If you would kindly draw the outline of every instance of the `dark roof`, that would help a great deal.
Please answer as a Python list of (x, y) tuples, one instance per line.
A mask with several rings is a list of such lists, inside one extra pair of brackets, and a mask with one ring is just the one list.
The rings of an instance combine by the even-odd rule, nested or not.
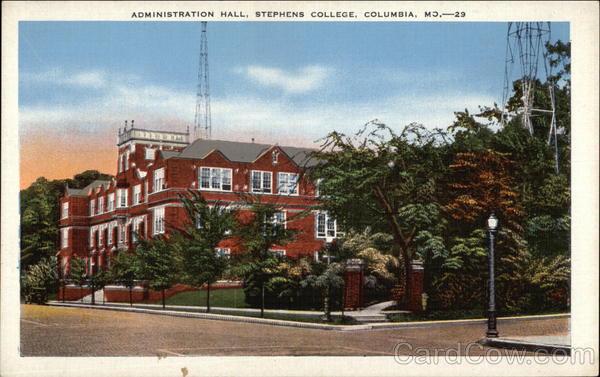
[(161, 154), (163, 159), (167, 159), (173, 157), (178, 156), (180, 152), (171, 150), (160, 150), (159, 153)]
[[(218, 150), (220, 152), (231, 161), (249, 163), (254, 161), (263, 153), (274, 145), (253, 143), (237, 142), (218, 140), (210, 140), (198, 139), (181, 151), (177, 156), (170, 155), (164, 158), (174, 157), (196, 159), (204, 158), (207, 154), (214, 150)], [(299, 166), (309, 167), (313, 166), (317, 163), (308, 159), (308, 155), (314, 149), (282, 146), (278, 147), (285, 153)]]
[(110, 184), (111, 180), (96, 180), (81, 189), (77, 189), (66, 187), (66, 191), (67, 195), (72, 196), (87, 196), (90, 189), (95, 189), (99, 187), (100, 185), (104, 185), (106, 187)]

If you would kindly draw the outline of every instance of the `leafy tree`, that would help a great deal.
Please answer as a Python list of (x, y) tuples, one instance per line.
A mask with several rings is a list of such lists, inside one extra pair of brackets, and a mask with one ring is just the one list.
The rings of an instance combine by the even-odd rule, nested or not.
[(140, 277), (148, 283), (149, 288), (153, 290), (162, 291), (162, 305), (165, 309), (165, 290), (173, 286), (177, 281), (177, 265), (176, 254), (173, 246), (163, 238), (157, 238), (153, 239), (140, 239), (136, 249), (136, 253), (139, 263), (139, 271)]
[(87, 282), (87, 277), (85, 263), (83, 259), (79, 257), (73, 255), (70, 260), (70, 267), (68, 276), (76, 285), (80, 287), (80, 294), (82, 300), (83, 298), (83, 287)]
[(287, 300), (289, 310), (295, 303), (297, 307), (301, 306), (301, 302), (294, 302), (294, 300), (301, 301), (302, 289), (301, 282), (313, 271), (313, 262), (308, 258), (304, 257), (297, 260), (286, 259), (282, 259), (275, 268), (276, 273), (267, 283), (269, 290), (277, 293), (278, 300)]
[(484, 224), (486, 219), (491, 213), (495, 213), (504, 225), (516, 230), (522, 230), (520, 222), (523, 212), (516, 200), (518, 193), (514, 190), (511, 172), (513, 163), (504, 155), (491, 150), (458, 153), (456, 162), (451, 166), (453, 170), (450, 186), (454, 194), (450, 202), (443, 207), (454, 221), (464, 229), (476, 229), (478, 224)]
[(235, 212), (230, 211), (218, 201), (213, 206), (209, 206), (206, 201), (199, 192), (190, 191), (187, 196), (180, 196), (187, 218), (186, 222), (182, 229), (177, 229), (171, 239), (172, 244), (179, 244), (175, 249), (180, 251), (181, 269), (183, 273), (183, 281), (191, 286), (199, 288), (206, 284), (207, 288), (206, 308), (208, 313), (210, 309), (210, 286), (222, 276), (228, 264), (228, 257), (217, 255), (216, 248), (221, 241), (231, 235), (235, 217)]
[(49, 294), (56, 291), (58, 280), (58, 275), (56, 266), (56, 257), (51, 257), (42, 260), (36, 264), (29, 267), (22, 280), (22, 290), (24, 293), (25, 301), (39, 304), (43, 304), (47, 302)]
[(265, 290), (270, 280), (277, 275), (277, 268), (282, 258), (271, 251), (275, 247), (284, 245), (295, 238), (296, 230), (288, 229), (284, 224), (291, 219), (279, 221), (276, 215), (281, 212), (281, 208), (274, 204), (261, 202), (259, 197), (253, 196), (242, 197), (250, 210), (247, 216), (241, 216), (236, 217), (235, 235), (240, 241), (241, 248), (244, 252), (237, 261), (237, 271), (244, 279), (246, 298), (254, 301), (255, 296), (260, 295), (261, 318), (264, 316), (265, 300)]
[(108, 272), (111, 280), (123, 285), (129, 289), (129, 295), (130, 307), (133, 303), (132, 296), (132, 291), (135, 284), (135, 280), (137, 277), (139, 269), (137, 258), (134, 254), (123, 252), (112, 258), (110, 268)]
[(92, 305), (95, 305), (95, 292), (104, 288), (109, 282), (110, 276), (104, 270), (100, 269), (98, 271), (89, 277), (88, 282), (92, 293), (91, 298), (92, 296)]
[(314, 287), (320, 290), (323, 298), (323, 305), (326, 321), (331, 322), (331, 308), (332, 290), (342, 287), (344, 283), (343, 275), (344, 268), (342, 264), (338, 263), (331, 263), (325, 267), (325, 269), (320, 273), (315, 273), (308, 276), (301, 282), (301, 286), (306, 287)]
[(372, 121), (352, 138), (334, 131), (326, 137), (321, 151), (312, 154), (319, 163), (313, 170), (312, 175), (317, 179), (322, 179), (319, 189), (324, 208), (330, 212), (344, 228), (360, 231), (371, 225), (375, 231), (384, 231), (393, 235), (395, 252), (401, 261), (400, 284), (404, 289), (403, 301), (407, 303), (410, 292), (410, 263), (415, 255), (417, 238), (424, 243), (427, 235), (438, 233), (442, 222), (438, 199), (441, 194), (440, 184), (447, 172), (447, 151), (445, 134), (439, 131), (432, 132), (417, 124), (406, 126), (399, 135), (385, 125)]

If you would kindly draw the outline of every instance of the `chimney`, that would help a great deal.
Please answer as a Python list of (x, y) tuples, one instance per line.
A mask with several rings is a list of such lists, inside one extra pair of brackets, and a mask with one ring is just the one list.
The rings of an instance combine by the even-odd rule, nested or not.
[(251, 142), (254, 143), (255, 142), (255, 138), (251, 138)]
[(133, 130), (134, 126), (134, 120), (131, 120), (131, 127)]
[(127, 128), (127, 124), (128, 122), (129, 121), (125, 120), (125, 124), (124, 131), (125, 132)]

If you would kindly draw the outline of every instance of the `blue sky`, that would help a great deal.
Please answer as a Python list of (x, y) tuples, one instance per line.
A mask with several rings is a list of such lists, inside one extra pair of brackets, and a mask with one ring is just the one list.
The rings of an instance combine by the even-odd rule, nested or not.
[[(253, 136), (260, 142), (309, 145), (333, 129), (351, 134), (374, 117), (396, 129), (415, 121), (430, 127), (448, 127), (455, 111), (500, 102), (502, 95), (507, 23), (319, 22), (209, 22), (208, 31), (213, 137), (219, 139), (248, 140)], [(19, 26), (19, 102), (21, 135), (42, 133), (56, 135), (77, 134), (84, 138), (113, 133), (128, 119), (135, 119), (138, 127), (181, 131), (193, 124), (200, 34), (200, 22), (21, 22)], [(552, 23), (552, 39), (569, 40), (568, 23)]]

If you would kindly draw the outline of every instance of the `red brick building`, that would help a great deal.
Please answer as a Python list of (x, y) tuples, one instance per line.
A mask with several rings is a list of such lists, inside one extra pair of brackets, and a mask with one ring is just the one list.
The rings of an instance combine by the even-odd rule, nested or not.
[[(304, 255), (314, 256), (323, 246), (326, 237), (336, 237), (336, 222), (325, 213), (317, 211), (318, 195), (315, 185), (302, 173), (312, 164), (308, 157), (309, 149), (271, 145), (199, 139), (189, 145), (189, 133), (155, 131), (136, 128), (132, 126), (118, 133), (117, 175), (113, 181), (96, 181), (82, 189), (67, 188), (64, 196), (60, 201), (60, 218), (61, 246), (58, 254), (62, 272), (67, 272), (71, 256), (84, 257), (89, 273), (108, 266), (111, 257), (120, 252), (135, 250), (135, 233), (149, 238), (166, 232), (165, 224), (180, 226), (187, 220), (179, 196), (191, 189), (200, 191), (209, 203), (219, 201), (226, 205), (241, 205), (240, 193), (259, 194), (261, 201), (277, 204), (282, 210), (273, 221), (284, 221), (287, 227), (299, 230), (295, 241), (278, 247), (272, 251), (294, 258)], [(240, 252), (232, 240), (224, 240), (217, 251), (225, 254)], [(316, 209), (307, 216), (291, 220), (293, 215), (311, 208)]]

